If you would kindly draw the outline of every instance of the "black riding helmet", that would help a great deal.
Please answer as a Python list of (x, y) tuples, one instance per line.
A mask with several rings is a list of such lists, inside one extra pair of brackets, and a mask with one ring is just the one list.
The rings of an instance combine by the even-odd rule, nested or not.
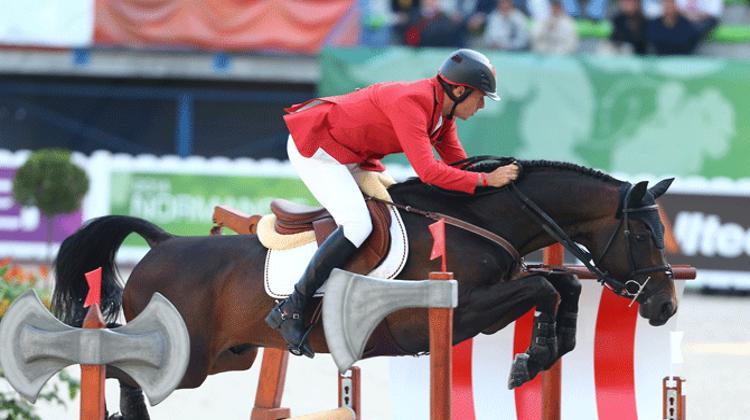
[[(448, 117), (452, 117), (456, 106), (470, 95), (474, 89), (481, 90), (489, 98), (496, 101), (501, 100), (496, 91), (496, 81), (495, 70), (488, 58), (483, 54), (471, 49), (459, 49), (450, 54), (440, 67), (438, 71), (438, 79), (448, 96), (454, 101), (454, 105)], [(451, 85), (461, 85), (469, 88), (460, 96), (455, 96), (452, 91)]]

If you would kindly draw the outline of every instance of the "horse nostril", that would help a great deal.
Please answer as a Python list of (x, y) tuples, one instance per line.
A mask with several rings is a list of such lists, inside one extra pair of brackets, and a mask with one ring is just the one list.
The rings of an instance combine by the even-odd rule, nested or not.
[(662, 307), (662, 314), (666, 317), (670, 317), (673, 313), (674, 308), (671, 302), (666, 302)]

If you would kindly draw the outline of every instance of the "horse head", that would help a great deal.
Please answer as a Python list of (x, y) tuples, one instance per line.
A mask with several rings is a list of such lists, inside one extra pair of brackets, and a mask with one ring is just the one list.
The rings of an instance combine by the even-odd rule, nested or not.
[(606, 273), (604, 284), (617, 293), (640, 303), (639, 313), (653, 325), (664, 325), (676, 311), (678, 306), (672, 270), (665, 257), (664, 235), (665, 229), (660, 217), (656, 198), (664, 194), (674, 179), (670, 178), (661, 181), (649, 189), (646, 181), (635, 184), (624, 183), (620, 191), (620, 200), (619, 207), (615, 215), (607, 220), (604, 225), (592, 235), (591, 249), (596, 266)]

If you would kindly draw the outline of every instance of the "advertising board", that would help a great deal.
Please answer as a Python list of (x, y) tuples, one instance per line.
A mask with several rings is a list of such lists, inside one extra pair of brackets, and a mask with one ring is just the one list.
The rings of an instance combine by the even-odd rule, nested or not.
[(58, 244), (66, 237), (73, 233), (82, 224), (83, 216), (80, 210), (67, 214), (59, 215), (55, 217), (52, 224), (48, 224), (48, 218), (42, 215), (36, 207), (23, 207), (14, 201), (12, 193), (13, 179), (17, 169), (0, 162), (0, 259), (8, 255), (3, 255), (5, 250), (20, 258), (45, 258), (48, 236), (52, 243)]

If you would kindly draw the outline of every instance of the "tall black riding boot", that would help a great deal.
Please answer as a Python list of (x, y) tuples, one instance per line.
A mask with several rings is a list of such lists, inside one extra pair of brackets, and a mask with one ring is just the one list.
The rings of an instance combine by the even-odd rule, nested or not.
[(344, 236), (343, 227), (338, 227), (321, 245), (312, 258), (300, 280), (296, 283), (294, 292), (287, 298), (274, 307), (264, 320), (270, 327), (278, 330), (287, 342), (289, 351), (296, 355), (305, 355), (311, 358), (315, 355), (307, 340), (307, 331), (304, 321), (304, 311), (307, 304), (316, 291), (328, 278), (333, 269), (342, 267), (358, 248)]

